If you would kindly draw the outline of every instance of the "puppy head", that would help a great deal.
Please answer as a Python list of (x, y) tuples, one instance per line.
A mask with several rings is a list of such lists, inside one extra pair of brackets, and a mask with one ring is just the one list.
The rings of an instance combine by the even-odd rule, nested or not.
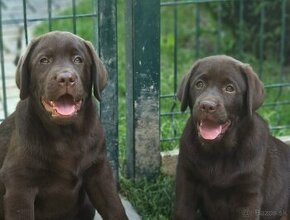
[(91, 95), (93, 87), (95, 97), (99, 100), (101, 99), (101, 92), (105, 86), (107, 81), (107, 73), (105, 68), (96, 54), (92, 44), (73, 34), (66, 32), (60, 32), (56, 31), (43, 35), (31, 41), (26, 51), (19, 61), (17, 66), (16, 75), (16, 83), (20, 90), (20, 98), (23, 100), (29, 97), (33, 98), (46, 113), (50, 117), (54, 119), (63, 119), (70, 120), (77, 116), (79, 111), (81, 111), (85, 102)]
[(202, 139), (216, 141), (222, 138), (230, 128), (233, 122), (242, 117), (250, 115), (262, 105), (264, 96), (264, 89), (261, 82), (250, 66), (232, 58), (224, 55), (218, 55), (205, 58), (197, 61), (186, 75), (183, 78), (177, 96), (181, 102), (181, 111), (185, 111), (189, 106), (193, 118), (197, 124), (197, 129)]

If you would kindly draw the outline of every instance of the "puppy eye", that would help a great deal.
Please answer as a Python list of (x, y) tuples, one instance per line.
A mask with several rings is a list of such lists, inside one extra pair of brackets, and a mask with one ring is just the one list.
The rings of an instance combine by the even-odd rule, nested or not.
[(74, 63), (77, 64), (83, 63), (83, 61), (81, 57), (79, 56), (75, 56), (73, 60)]
[(235, 92), (235, 89), (233, 85), (230, 84), (225, 87), (225, 91), (228, 93), (232, 93)]
[(195, 87), (198, 89), (201, 89), (205, 87), (205, 85), (204, 81), (200, 80), (199, 80), (195, 83)]
[(39, 62), (42, 64), (48, 64), (52, 61), (50, 59), (46, 57), (42, 57)]

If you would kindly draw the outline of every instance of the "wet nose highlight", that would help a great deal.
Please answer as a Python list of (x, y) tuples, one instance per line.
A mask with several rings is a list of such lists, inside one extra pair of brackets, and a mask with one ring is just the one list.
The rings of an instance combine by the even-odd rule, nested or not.
[(56, 77), (56, 80), (59, 85), (62, 86), (73, 86), (76, 82), (77, 78), (76, 75), (70, 72), (61, 72), (63, 73), (59, 73)]
[(199, 105), (199, 109), (204, 112), (211, 113), (215, 112), (217, 108), (217, 103), (213, 101), (205, 100), (206, 101), (201, 101)]

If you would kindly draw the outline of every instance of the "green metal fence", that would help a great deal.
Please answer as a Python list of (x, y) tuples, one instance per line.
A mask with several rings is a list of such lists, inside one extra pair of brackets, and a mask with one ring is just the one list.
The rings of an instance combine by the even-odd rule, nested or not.
[(290, 134), (290, 117), (288, 113), (290, 108), (290, 44), (287, 38), (290, 33), (290, 3), (286, 0), (279, 0), (275, 1), (261, 0), (254, 1), (248, 0), (189, 0), (185, 1), (179, 0), (162, 0), (161, 5), (161, 93), (160, 97), (161, 137), (161, 149), (174, 149), (178, 144), (178, 139), (188, 116), (183, 114), (179, 110), (179, 104), (175, 96), (181, 77), (198, 58), (216, 54), (227, 54), (252, 65), (264, 83), (267, 91), (265, 103), (259, 111), (269, 123), (273, 133), (278, 136)]
[[(126, 171), (128, 176), (134, 178), (154, 176), (158, 174), (160, 165), (160, 151), (176, 148), (188, 114), (182, 114), (179, 109), (179, 103), (175, 95), (181, 78), (198, 58), (215, 54), (227, 54), (252, 65), (265, 84), (267, 92), (265, 103), (259, 111), (268, 122), (275, 135), (290, 135), (290, 119), (289, 115), (290, 103), (290, 44), (287, 38), (290, 33), (290, 4), (288, 0), (279, 0), (275, 1), (265, 0), (175, 0), (108, 0), (104, 1), (100, 0), (11, 0), (1, 1), (0, 14), (0, 59), (1, 63), (0, 104), (0, 119), (2, 120), (13, 111), (18, 100), (18, 91), (15, 87), (14, 77), (15, 67), (13, 63), (33, 36), (52, 30), (66, 30), (77, 34), (93, 42), (108, 69), (110, 81), (104, 92), (100, 113), (106, 133), (109, 157), (117, 179), (119, 166), (118, 155), (118, 144), (125, 134), (118, 132), (118, 125), (126, 128), (126, 141), (122, 146), (126, 151)], [(126, 83), (126, 123), (122, 124), (118, 115), (118, 103), (123, 103), (125, 97), (116, 89)], [(120, 45), (126, 48), (126, 53), (120, 50), (117, 57), (117, 40)], [(123, 36), (117, 38), (117, 23), (121, 30), (118, 34)], [(126, 69), (120, 65), (117, 69), (117, 63), (126, 63)], [(121, 14), (126, 20), (120, 20)]]

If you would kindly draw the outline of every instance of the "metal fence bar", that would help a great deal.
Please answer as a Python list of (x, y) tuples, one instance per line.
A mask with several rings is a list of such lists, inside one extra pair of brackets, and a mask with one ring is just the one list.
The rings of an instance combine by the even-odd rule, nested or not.
[(118, 94), (117, 59), (117, 35), (116, 0), (108, 0), (104, 1), (98, 1), (99, 5), (98, 9), (99, 39), (98, 45), (99, 51), (100, 56), (104, 63), (107, 68), (109, 79), (109, 81), (102, 95), (102, 99), (100, 111), (101, 118), (102, 124), (105, 130), (108, 156), (110, 162), (113, 169), (115, 179), (118, 180), (118, 122)]
[(170, 112), (160, 113), (161, 118), (163, 116), (167, 116), (178, 115), (182, 115), (185, 113), (181, 112), (177, 111), (178, 112)]
[(52, 0), (48, 0), (48, 23), (49, 31), (53, 30), (52, 29), (52, 21), (51, 23), (52, 19), (51, 21), (52, 17)]
[(264, 0), (260, 1), (263, 3), (261, 10), (260, 17), (260, 22), (259, 39), (259, 76), (262, 77), (263, 69), (263, 65), (264, 57), (263, 59), (264, 53), (264, 34), (265, 16), (265, 11)]
[(27, 46), (28, 42), (28, 29), (27, 25), (28, 21), (27, 16), (27, 5), (26, 0), (23, 0), (23, 18), (24, 26), (25, 42)]
[(200, 12), (199, 7), (200, 6), (196, 5), (195, 16), (195, 58), (198, 59), (200, 55)]
[(206, 3), (215, 2), (228, 1), (230, 0), (190, 0), (188, 1), (184, 1), (174, 2), (176, 1), (172, 2), (163, 2), (162, 1), (161, 6), (170, 6), (183, 5), (197, 3)]
[[(173, 71), (173, 81), (174, 79), (173, 86), (173, 94), (175, 94), (176, 94), (178, 85), (177, 84), (177, 74), (178, 64), (177, 60), (178, 54), (178, 9), (176, 6), (174, 9), (174, 20), (173, 24), (174, 32), (174, 39), (173, 58), (173, 66), (174, 64)], [(176, 136), (177, 131), (176, 130), (176, 122), (175, 115), (172, 115), (171, 117), (172, 135), (175, 136)], [(177, 102), (176, 97), (175, 95), (171, 98), (173, 98), (171, 109), (170, 112), (175, 111), (176, 106), (177, 108)], [(175, 2), (178, 2), (178, 0), (175, 0)]]
[(133, 38), (134, 34), (133, 32), (134, 28), (133, 23), (134, 16), (133, 9), (133, 0), (126, 0), (125, 3), (125, 19), (126, 47), (126, 87), (127, 91), (126, 92), (126, 174), (128, 177), (135, 178), (135, 163), (136, 159), (135, 154), (135, 135), (134, 131), (135, 127), (135, 117), (132, 117), (135, 115), (134, 102), (135, 97), (134, 94), (134, 81), (135, 83), (134, 76), (134, 49)]
[(73, 21), (73, 33), (76, 34), (77, 32), (76, 17), (76, 13), (77, 15), (76, 10), (76, 0), (72, 0), (72, 4), (73, 18), (72, 23)]
[[(173, 93), (176, 94), (178, 85), (177, 84), (177, 72), (178, 64), (177, 60), (178, 54), (178, 10), (176, 6), (174, 9), (174, 61), (173, 59), (174, 65), (174, 82)], [(178, 2), (178, 0), (174, 0), (177, 2)], [(175, 97), (174, 98), (175, 100)]]
[(217, 37), (215, 38), (217, 39), (216, 42), (216, 54), (220, 53), (222, 49), (221, 47), (222, 43), (221, 35), (222, 23), (221, 17), (222, 13), (222, 8), (221, 6), (222, 2), (219, 2), (218, 9), (217, 8), (218, 12), (217, 11), (218, 15), (218, 18), (216, 30)]
[(170, 138), (162, 138), (159, 140), (163, 142), (167, 142), (178, 141), (179, 139), (179, 137), (174, 137)]
[(3, 38), (2, 21), (2, 6), (0, 5), (0, 52), (1, 66), (2, 88), (2, 92), (3, 96), (2, 98), (4, 114), (4, 117), (7, 117), (8, 113), (7, 106), (7, 100), (6, 87), (5, 72), (4, 55), (3, 51), (4, 49)]
[(98, 20), (98, 9), (99, 11), (98, 5), (98, 1), (94, 1), (92, 2), (93, 14), (96, 15), (92, 17), (93, 21), (93, 27), (95, 31), (94, 30), (92, 42), (95, 42), (95, 46), (97, 47), (97, 50), (99, 45), (96, 42), (100, 41), (98, 39), (99, 35)]
[[(24, 22), (28, 22), (26, 23), (32, 22), (47, 21), (47, 17), (40, 17), (36, 18), (32, 18), (20, 19), (16, 19), (10, 20), (12, 19), (6, 19), (2, 21), (2, 25), (3, 24), (7, 25), (12, 24)], [(51, 21), (61, 20), (68, 19), (73, 19), (74, 17), (78, 19), (79, 18), (95, 17), (98, 14), (92, 13), (83, 13), (85, 14), (81, 14), (75, 15), (76, 16), (71, 15), (55, 16), (51, 17)]]
[(244, 34), (244, 0), (239, 0), (239, 25), (238, 23), (239, 32), (238, 45), (238, 49), (237, 51), (241, 53), (243, 52), (243, 48)]
[(290, 125), (286, 125), (282, 126), (270, 126), (270, 129), (273, 130), (279, 130), (286, 129), (290, 129)]
[(268, 89), (273, 88), (286, 87), (290, 87), (290, 83), (275, 83), (271, 84), (265, 85), (265, 88)]
[(274, 102), (268, 103), (263, 104), (263, 108), (266, 107), (271, 107), (276, 106), (274, 107), (285, 105), (289, 105), (290, 103), (290, 101), (278, 101)]
[(284, 68), (285, 56), (285, 48), (286, 30), (286, 6), (287, 0), (282, 0), (281, 5), (281, 31), (280, 48), (280, 74), (279, 76), (281, 82), (283, 79)]
[(126, 154), (127, 160), (127, 175), (132, 178), (136, 178), (153, 177), (159, 173), (160, 164), (159, 133), (159, 93), (160, 81), (159, 77), (160, 71), (160, 0), (148, 0), (144, 1), (134, 0), (126, 0), (125, 20), (126, 34), (126, 85), (127, 115), (126, 119), (127, 129), (126, 134), (127, 150)]

